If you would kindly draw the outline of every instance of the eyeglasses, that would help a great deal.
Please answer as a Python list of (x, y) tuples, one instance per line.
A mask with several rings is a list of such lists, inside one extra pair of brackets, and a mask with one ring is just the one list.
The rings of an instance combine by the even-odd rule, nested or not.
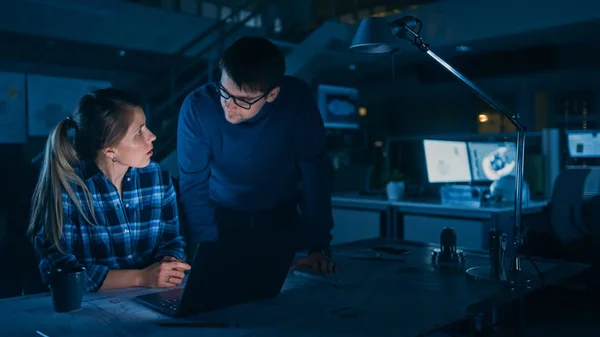
[(219, 83), (217, 86), (219, 90), (219, 93), (222, 98), (226, 100), (232, 99), (235, 104), (241, 108), (248, 110), (250, 109), (252, 105), (258, 102), (264, 98), (268, 95), (269, 91), (257, 98), (252, 101), (248, 101), (242, 98), (237, 97), (232, 95)]

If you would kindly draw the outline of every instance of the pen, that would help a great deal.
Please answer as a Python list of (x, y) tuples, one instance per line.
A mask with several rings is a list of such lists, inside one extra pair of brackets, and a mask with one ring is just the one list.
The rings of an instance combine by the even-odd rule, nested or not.
[(167, 321), (163, 322), (159, 322), (158, 325), (162, 327), (188, 327), (209, 328), (231, 328), (238, 327), (238, 324), (220, 323), (201, 322), (187, 321)]

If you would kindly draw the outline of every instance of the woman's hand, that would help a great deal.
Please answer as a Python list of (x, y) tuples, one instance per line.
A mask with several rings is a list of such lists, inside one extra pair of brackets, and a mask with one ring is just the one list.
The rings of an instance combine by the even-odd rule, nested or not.
[(169, 256), (166, 256), (162, 261), (152, 264), (141, 271), (141, 280), (140, 285), (143, 287), (149, 287), (153, 288), (160, 287), (174, 287), (181, 283), (185, 276), (184, 272), (192, 268), (186, 263)]

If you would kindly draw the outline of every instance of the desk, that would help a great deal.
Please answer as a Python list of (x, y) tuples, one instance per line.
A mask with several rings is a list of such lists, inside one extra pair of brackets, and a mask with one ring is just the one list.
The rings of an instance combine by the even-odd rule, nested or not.
[(341, 244), (360, 240), (377, 238), (383, 236), (390, 238), (394, 237), (394, 224), (397, 223), (397, 214), (391, 202), (384, 197), (370, 196), (361, 196), (349, 194), (345, 195), (336, 195), (332, 196), (332, 210), (334, 222), (334, 227), (332, 231), (333, 239), (332, 244)]
[[(513, 207), (509, 204), (474, 207), (455, 204), (443, 204), (438, 201), (406, 200), (396, 201), (390, 201), (383, 196), (360, 196), (356, 194), (346, 194), (332, 196), (332, 203), (335, 226), (333, 232), (335, 244), (349, 242), (381, 236), (418, 242), (439, 243), (439, 237), (441, 230), (445, 227), (453, 227), (457, 233), (459, 246), (470, 249), (487, 250), (487, 232), (494, 227), (502, 229), (510, 235), (512, 234), (512, 223)], [(539, 214), (547, 205), (549, 201), (529, 201), (523, 203), (523, 215)]]
[[(444, 204), (433, 202), (398, 201), (391, 204), (399, 214), (397, 226), (393, 226), (395, 232), (393, 238), (401, 238), (405, 240), (429, 243), (439, 243), (441, 230), (446, 227), (450, 227), (454, 229), (457, 235), (458, 245), (464, 248), (488, 251), (488, 233), (490, 229), (495, 228), (503, 230), (509, 236), (509, 242), (512, 242), (514, 207), (506, 204), (477, 207)], [(541, 213), (548, 201), (530, 201), (523, 204), (522, 212), (523, 216)]]
[[(482, 308), (505, 303), (535, 290), (536, 284), (530, 289), (510, 290), (497, 284), (480, 282), (466, 279), (463, 268), (487, 263), (488, 257), (484, 255), (467, 255), (466, 265), (441, 269), (433, 267), (430, 262), (431, 247), (404, 244), (383, 239), (379, 239), (333, 247), (340, 269), (339, 286), (303, 279), (290, 274), (280, 295), (276, 298), (237, 306), (197, 315), (193, 321), (237, 323), (240, 328), (174, 328), (158, 327), (156, 323), (167, 318), (134, 302), (131, 297), (158, 290), (132, 289), (86, 294), (81, 310), (71, 313), (61, 314), (53, 312), (50, 296), (44, 294), (0, 300), (0, 311), (2, 336), (37, 336), (33, 333), (38, 330), (51, 337), (93, 336), (215, 336), (248, 337), (254, 336), (277, 337), (306, 337), (310, 336), (335, 337), (368, 337), (389, 336), (410, 337), (431, 331), (481, 312)], [(586, 265), (545, 260), (536, 262), (547, 283), (556, 282), (584, 271)], [(367, 249), (376, 245), (389, 245), (412, 250), (412, 254), (403, 256), (404, 261), (370, 261), (353, 259), (356, 255), (369, 253)]]

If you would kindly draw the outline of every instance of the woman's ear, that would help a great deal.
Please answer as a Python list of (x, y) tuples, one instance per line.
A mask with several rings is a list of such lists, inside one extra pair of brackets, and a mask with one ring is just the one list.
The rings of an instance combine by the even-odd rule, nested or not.
[(104, 148), (106, 149), (102, 149), (103, 154), (107, 157), (114, 162), (116, 161), (116, 152), (114, 148)]

